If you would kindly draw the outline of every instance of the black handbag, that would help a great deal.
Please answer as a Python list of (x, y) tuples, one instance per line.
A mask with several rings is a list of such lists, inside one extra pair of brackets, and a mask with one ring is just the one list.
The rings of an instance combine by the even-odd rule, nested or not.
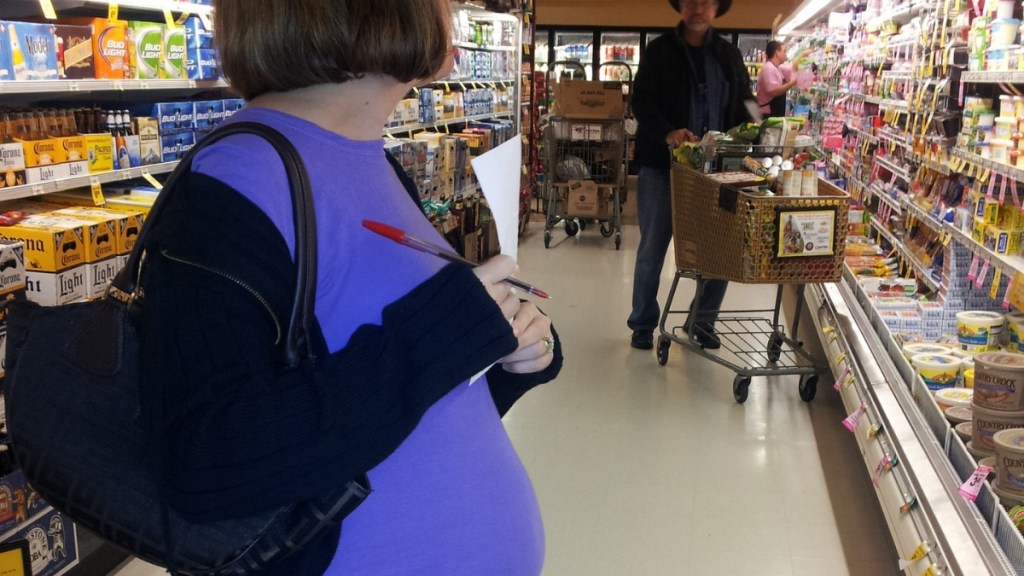
[[(139, 337), (132, 319), (141, 287), (136, 285), (146, 244), (146, 225), (124, 267), (103, 299), (47, 308), (21, 299), (8, 304), (7, 376), (4, 387), (8, 430), (13, 453), (31, 486), (56, 509), (70, 516), (76, 523), (137, 557), (184, 575), (249, 575), (295, 552), (317, 536), (335, 527), (370, 494), (366, 475), (339, 486), (332, 494), (236, 519), (198, 523), (183, 518), (167, 507), (152, 467), (155, 450), (146, 445), (140, 416)], [(309, 335), (313, 320), (316, 280), (316, 236), (313, 205), (307, 175), (295, 147), (277, 131), (256, 123), (236, 123), (214, 131), (188, 153), (168, 179), (146, 221), (157, 220), (177, 182), (189, 172), (195, 152), (227, 136), (242, 133), (258, 135), (272, 144), (284, 160), (292, 194), (295, 235), (296, 288), (287, 334), (280, 346), (284, 369), (294, 369), (312, 358)]]

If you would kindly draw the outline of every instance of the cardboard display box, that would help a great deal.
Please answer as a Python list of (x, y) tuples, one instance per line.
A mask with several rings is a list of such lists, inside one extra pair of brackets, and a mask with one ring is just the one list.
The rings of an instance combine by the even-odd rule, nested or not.
[(574, 216), (597, 216), (599, 211), (598, 194), (598, 185), (591, 180), (573, 180), (568, 182), (568, 214)]
[(622, 118), (624, 114), (624, 100), (620, 83), (610, 82), (571, 80), (563, 80), (553, 85), (556, 114), (569, 118), (595, 119)]

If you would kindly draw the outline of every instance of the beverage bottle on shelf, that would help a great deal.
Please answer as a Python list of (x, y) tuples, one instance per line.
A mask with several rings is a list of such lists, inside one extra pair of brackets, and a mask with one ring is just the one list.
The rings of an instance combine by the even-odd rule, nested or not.
[(130, 168), (130, 162), (125, 138), (126, 134), (124, 116), (120, 111), (115, 114), (115, 123), (113, 127), (115, 158), (116, 167), (120, 169), (126, 169)]
[(128, 110), (122, 110), (123, 120), (122, 126), (123, 126), (124, 135), (128, 136), (135, 135), (134, 131), (133, 124), (130, 114)]

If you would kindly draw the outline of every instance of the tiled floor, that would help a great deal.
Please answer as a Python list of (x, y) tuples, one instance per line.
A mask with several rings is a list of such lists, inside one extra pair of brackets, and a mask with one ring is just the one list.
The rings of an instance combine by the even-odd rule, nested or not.
[[(520, 248), (521, 276), (554, 295), (544, 306), (562, 334), (566, 362), (560, 379), (529, 394), (505, 417), (508, 431), (532, 477), (544, 516), (547, 544), (545, 576), (649, 576), (758, 574), (772, 576), (874, 576), (899, 573), (897, 556), (854, 440), (840, 424), (846, 414), (825, 376), (812, 403), (799, 400), (796, 376), (754, 380), (746, 404), (736, 404), (732, 394), (733, 373), (673, 344), (667, 366), (659, 366), (652, 352), (630, 349), (626, 327), (638, 230), (632, 225), (625, 226), (621, 251), (591, 227), (572, 238), (556, 227), (550, 249), (543, 248), (543, 222), (534, 222)], [(772, 287), (733, 285), (725, 307), (772, 307)], [(135, 561), (117, 576), (152, 576), (163, 572)], [(674, 269), (670, 256), (663, 278), (664, 302)], [(690, 294), (677, 295), (676, 302), (686, 304)]]

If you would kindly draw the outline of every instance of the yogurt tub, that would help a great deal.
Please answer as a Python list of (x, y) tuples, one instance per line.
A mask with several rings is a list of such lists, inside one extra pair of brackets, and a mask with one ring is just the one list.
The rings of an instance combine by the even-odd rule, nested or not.
[(1020, 494), (1024, 498), (1024, 428), (1014, 428), (1000, 431), (993, 435), (993, 439), (996, 449), (996, 464), (997, 480), (1005, 491)]
[(919, 354), (911, 357), (911, 363), (926, 385), (931, 390), (938, 390), (955, 386), (959, 372), (961, 363), (959, 358), (950, 354)]
[(964, 311), (956, 314), (958, 340), (961, 349), (977, 353), (998, 349), (1005, 320), (1002, 314), (994, 312), (982, 311)]
[[(993, 135), (995, 139), (1003, 139), (1009, 141), (1017, 129), (1018, 121), (1015, 116), (1006, 117), (1000, 116), (994, 119), (994, 133)], [(1012, 109), (1013, 105), (1011, 101), (1008, 107)]]
[(946, 418), (954, 426), (961, 423), (973, 423), (973, 411), (970, 405), (966, 406), (953, 406), (943, 412)]
[(978, 452), (982, 451), (991, 454), (995, 453), (995, 445), (992, 438), (995, 433), (1007, 429), (1024, 427), (1024, 411), (1012, 412), (988, 409), (977, 404), (978, 397), (975, 395), (975, 402), (972, 406), (973, 413), (972, 444)]
[(963, 371), (963, 379), (964, 387), (970, 389), (974, 388), (975, 379), (975, 375), (976, 371), (975, 368), (970, 368)]
[(1009, 164), (1010, 160), (1009, 152), (1012, 146), (1012, 141), (1007, 138), (994, 138), (990, 144), (990, 157), (992, 161), (1004, 164)]
[(1024, 334), (1024, 313), (1019, 312), (1015, 312), (1006, 315), (1007, 324), (1009, 339), (1014, 348), (1020, 349), (1021, 344), (1024, 344), (1024, 340), (1020, 337)]
[(932, 343), (908, 343), (903, 345), (902, 350), (903, 356), (909, 360), (914, 356), (920, 354), (937, 354), (944, 355), (951, 354), (956, 355), (954, 349), (950, 346), (944, 344)]
[(934, 392), (936, 402), (941, 410), (944, 411), (956, 406), (967, 407), (971, 406), (974, 391), (966, 388), (944, 388)]
[(1005, 45), (987, 49), (985, 53), (985, 58), (984, 69), (988, 71), (1008, 71), (1008, 49)]
[(1016, 411), (1024, 411), (1024, 355), (1007, 352), (986, 352), (976, 355), (975, 360), (974, 389), (975, 393), (975, 404), (993, 410)]
[(988, 451), (975, 449), (973, 440), (970, 441), (966, 442), (965, 446), (970, 454), (974, 457), (975, 461), (979, 460), (986, 457), (994, 456), (994, 451)]
[(1020, 26), (1020, 20), (1012, 18), (1001, 18), (993, 21), (991, 27), (990, 47), (1005, 47), (1011, 45), (1016, 41)]
[(1011, 95), (999, 95), (999, 118), (1004, 119), (1016, 119), (1016, 110), (1014, 102)]
[(996, 114), (993, 110), (987, 109), (983, 110), (977, 111), (975, 115), (976, 121), (975, 127), (981, 129), (993, 127), (995, 122)]
[(991, 482), (992, 488), (999, 499), (1001, 505), (1007, 508), (1010, 508), (1018, 505), (1024, 502), (1024, 494), (1019, 494), (1002, 489), (997, 479)]
[(971, 441), (973, 437), (973, 426), (972, 422), (962, 422), (954, 426), (954, 430), (959, 437), (966, 443)]
[(997, 457), (993, 455), (982, 458), (978, 461), (978, 466), (988, 466), (991, 470), (989, 476), (995, 473), (997, 460)]
[(995, 14), (997, 19), (1011, 19), (1015, 8), (1016, 0), (997, 0), (996, 5)]
[(990, 143), (986, 141), (977, 141), (975, 145), (975, 153), (985, 159), (991, 158)]

